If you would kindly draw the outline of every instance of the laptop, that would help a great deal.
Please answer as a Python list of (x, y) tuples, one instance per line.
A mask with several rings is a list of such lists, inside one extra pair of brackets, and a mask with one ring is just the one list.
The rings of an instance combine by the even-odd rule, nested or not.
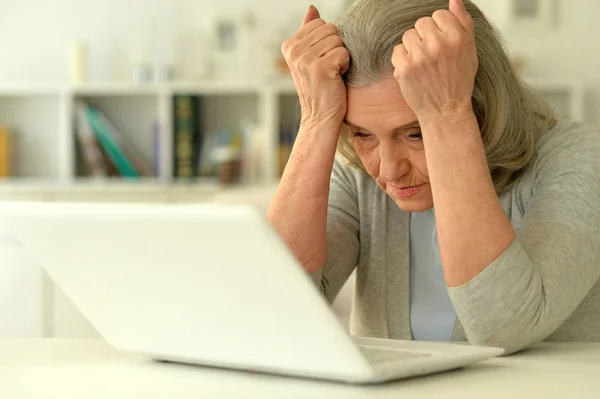
[(212, 204), (10, 202), (1, 202), (0, 207), (0, 224), (4, 225), (47, 272), (50, 277), (76, 305), (108, 343), (116, 349), (141, 354), (154, 360), (358, 384), (370, 384), (430, 374), (463, 367), (504, 354), (503, 348), (477, 347), (465, 344), (406, 341), (351, 336), (326, 301), (311, 276), (306, 273), (261, 214), (250, 205)]

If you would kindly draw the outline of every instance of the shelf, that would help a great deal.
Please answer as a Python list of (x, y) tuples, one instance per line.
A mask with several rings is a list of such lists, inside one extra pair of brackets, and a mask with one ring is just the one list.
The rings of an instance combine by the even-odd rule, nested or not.
[(47, 180), (23, 179), (17, 179), (13, 181), (0, 182), (0, 208), (2, 202), (21, 201), (33, 201), (104, 202), (138, 202), (197, 203), (208, 202), (261, 204), (262, 208), (275, 193), (278, 184), (262, 184), (246, 185), (242, 184), (222, 185), (217, 181), (209, 179), (193, 183), (165, 183), (149, 180), (133, 182), (115, 181), (107, 182), (78, 180), (74, 182), (63, 182)]
[(121, 83), (117, 82), (109, 82), (105, 83), (90, 83), (78, 86), (67, 86), (67, 89), (75, 95), (82, 96), (129, 96), (150, 95), (155, 96), (159, 95), (164, 88), (161, 86), (153, 84), (136, 84), (125, 82)]
[(64, 92), (65, 87), (58, 84), (46, 83), (0, 83), (0, 97), (23, 96), (58, 96)]
[(257, 94), (266, 87), (258, 83), (245, 82), (239, 81), (240, 82), (233, 81), (235, 82), (173, 82), (165, 86), (166, 91), (172, 94), (210, 95), (240, 95)]
[(102, 191), (106, 192), (165, 191), (190, 192), (216, 192), (224, 190), (226, 187), (221, 184), (215, 179), (200, 179), (188, 182), (164, 182), (153, 178), (135, 179), (125, 179), (121, 178), (105, 179), (81, 178), (70, 180), (49, 179), (41, 178), (14, 178), (12, 179), (0, 180), (0, 196), (5, 193), (38, 191), (69, 192), (92, 192)]
[(274, 91), (281, 95), (297, 95), (297, 91), (291, 78), (277, 78), (269, 81), (268, 85), (274, 89)]
[[(272, 90), (279, 94), (286, 95), (296, 95), (296, 90), (292, 80), (286, 77), (282, 77), (261, 81), (252, 82), (244, 81), (175, 81), (163, 83), (107, 82), (91, 82), (80, 85), (75, 85), (60, 83), (0, 83), (0, 96), (25, 95), (57, 95), (68, 92), (78, 95), (153, 95), (181, 93), (202, 95), (227, 94), (247, 94), (256, 93), (265, 90)], [(568, 78), (551, 78), (523, 77), (524, 81), (533, 86), (545, 90), (578, 90), (583, 87), (582, 83), (576, 80)]]
[(82, 96), (110, 96), (151, 95), (155, 96), (162, 95), (185, 94), (208, 95), (234, 95), (257, 94), (264, 91), (271, 90), (279, 94), (290, 95), (296, 94), (296, 90), (291, 79), (279, 78), (275, 80), (250, 82), (246, 81), (173, 81), (165, 83), (106, 82), (91, 82), (79, 85), (55, 83), (18, 83), (14, 84), (6, 83), (0, 83), (0, 96), (41, 95), (59, 95), (65, 93)]

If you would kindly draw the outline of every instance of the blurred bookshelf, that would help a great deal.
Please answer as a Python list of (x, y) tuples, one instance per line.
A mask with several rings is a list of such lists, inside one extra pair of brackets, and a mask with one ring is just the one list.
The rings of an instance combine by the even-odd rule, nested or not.
[(0, 84), (0, 195), (42, 191), (62, 192), (66, 191), (139, 192), (211, 192), (236, 187), (268, 185), (278, 181), (297, 132), (301, 108), (291, 79), (283, 78), (266, 82), (182, 82), (152, 83), (112, 82), (75, 85), (55, 84)]

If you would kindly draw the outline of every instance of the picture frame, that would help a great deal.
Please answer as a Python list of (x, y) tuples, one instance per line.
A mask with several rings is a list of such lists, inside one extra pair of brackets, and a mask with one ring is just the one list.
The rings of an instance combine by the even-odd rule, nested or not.
[(552, 28), (557, 23), (556, 18), (557, 14), (556, 10), (557, 4), (556, 0), (506, 0), (507, 12), (510, 28), (517, 30), (533, 30), (538, 31)]

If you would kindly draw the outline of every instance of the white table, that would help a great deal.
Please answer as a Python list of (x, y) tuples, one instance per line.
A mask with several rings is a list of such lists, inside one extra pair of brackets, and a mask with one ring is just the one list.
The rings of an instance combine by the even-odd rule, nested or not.
[(338, 398), (343, 399), (366, 398), (370, 399), (387, 398), (502, 398), (506, 399), (527, 398), (600, 398), (600, 344), (541, 344), (525, 353), (489, 360), (464, 369), (376, 386), (358, 386), (190, 366), (153, 362), (143, 357), (115, 351), (100, 339), (69, 340), (65, 339), (0, 339), (0, 399), (37, 398), (77, 399), (120, 398), (134, 399), (145, 398), (175, 399), (186, 398)]

